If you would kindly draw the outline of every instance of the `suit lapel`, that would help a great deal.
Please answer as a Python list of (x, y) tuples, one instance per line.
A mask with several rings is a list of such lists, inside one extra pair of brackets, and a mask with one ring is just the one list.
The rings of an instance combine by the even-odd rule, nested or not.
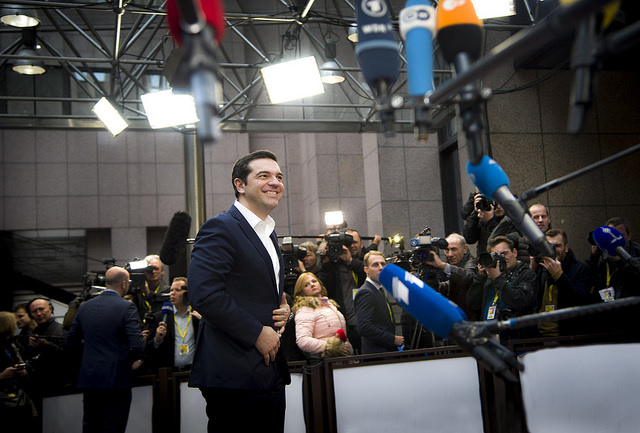
[[(237, 220), (240, 228), (244, 234), (254, 247), (264, 262), (274, 289), (276, 288), (276, 279), (271, 259), (264, 245), (254, 230), (236, 207), (232, 205), (228, 212)], [(275, 245), (280, 262), (280, 268), (282, 274), (282, 260), (276, 237), (275, 232), (271, 234), (271, 238)], [(281, 297), (281, 292), (277, 294)]]

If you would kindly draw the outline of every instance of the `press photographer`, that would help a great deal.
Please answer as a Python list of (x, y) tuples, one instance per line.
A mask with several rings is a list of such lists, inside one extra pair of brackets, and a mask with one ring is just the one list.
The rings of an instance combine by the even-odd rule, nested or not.
[[(430, 227), (426, 225), (416, 238), (410, 240), (410, 245), (414, 248), (408, 252), (400, 252), (391, 261), (407, 270), (415, 272), (416, 276), (433, 288), (437, 288), (439, 284), (439, 277), (440, 270), (436, 265), (433, 257), (439, 257), (439, 249), (448, 247), (448, 243), (444, 238), (432, 237)], [(447, 345), (446, 339), (437, 337), (430, 331), (422, 327), (420, 323), (404, 309), (401, 315), (401, 324), (406, 350)]]
[(446, 239), (447, 245), (443, 250), (446, 262), (442, 261), (439, 255), (435, 252), (431, 253), (432, 259), (429, 264), (439, 270), (438, 276), (439, 283), (437, 288), (439, 292), (454, 302), (468, 314), (469, 314), (466, 302), (467, 292), (477, 272), (477, 265), (478, 261), (471, 254), (468, 246), (464, 237), (457, 233), (452, 233)]
[[(536, 287), (538, 295), (537, 304), (540, 312), (550, 312), (558, 309), (581, 305), (589, 303), (589, 296), (591, 285), (591, 276), (589, 268), (584, 262), (578, 261), (569, 246), (566, 232), (555, 229), (551, 229), (546, 232), (546, 239), (553, 247), (556, 253), (556, 257), (537, 256), (531, 258), (530, 267), (536, 274)], [(579, 334), (585, 331), (582, 325), (584, 319), (579, 320), (566, 320), (558, 322), (544, 322), (537, 325), (541, 336), (555, 337), (561, 335)]]
[(510, 317), (532, 313), (535, 309), (537, 296), (535, 286), (536, 275), (527, 265), (517, 260), (517, 251), (512, 240), (503, 236), (498, 236), (487, 244), (490, 254), (480, 254), (478, 258), (478, 273), (475, 277), (467, 293), (467, 306), (471, 315), (470, 320), (505, 320)]
[(470, 245), (477, 243), (477, 254), (487, 251), (487, 243), (492, 233), (504, 216), (504, 210), (492, 200), (481, 194), (477, 191), (470, 194), (467, 202), (463, 207), (462, 216), (464, 220), (463, 232), (463, 236)]

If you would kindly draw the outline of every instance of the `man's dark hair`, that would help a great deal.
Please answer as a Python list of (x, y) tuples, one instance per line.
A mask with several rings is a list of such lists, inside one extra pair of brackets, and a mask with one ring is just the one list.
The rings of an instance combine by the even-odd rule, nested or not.
[(242, 157), (236, 161), (232, 170), (232, 183), (236, 199), (239, 199), (240, 194), (235, 185), (234, 180), (237, 178), (241, 179), (244, 184), (247, 184), (247, 178), (251, 170), (249, 165), (253, 160), (260, 159), (271, 159), (278, 163), (277, 156), (273, 152), (266, 150), (258, 150)]
[(487, 245), (487, 251), (491, 251), (495, 246), (503, 242), (508, 244), (510, 250), (513, 250), (515, 247), (515, 245), (512, 239), (511, 239), (506, 236), (496, 236), (496, 237), (490, 240)]
[(546, 237), (555, 237), (561, 234), (563, 238), (563, 242), (565, 245), (568, 244), (568, 237), (566, 232), (562, 230), (556, 229), (550, 229), (545, 232)]
[(631, 234), (632, 233), (632, 229), (630, 221), (622, 217), (612, 217), (604, 224), (613, 227), (615, 227), (619, 225), (624, 225), (625, 228), (627, 232), (627, 234)]

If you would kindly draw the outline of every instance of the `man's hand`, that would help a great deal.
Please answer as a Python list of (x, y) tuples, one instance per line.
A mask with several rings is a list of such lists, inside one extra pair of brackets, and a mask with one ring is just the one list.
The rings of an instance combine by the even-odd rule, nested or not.
[(263, 355), (264, 359), (266, 365), (275, 360), (276, 355), (280, 345), (280, 335), (271, 327), (264, 326), (254, 345), (259, 352)]
[(40, 348), (45, 346), (47, 343), (46, 339), (42, 338), (34, 337), (29, 337), (29, 346), (36, 348)]
[(372, 241), (372, 244), (376, 244), (374, 245), (379, 246), (382, 240), (382, 239), (381, 235), (374, 235), (374, 237)]
[(554, 280), (557, 280), (562, 273), (561, 262), (555, 259), (548, 257), (543, 257), (543, 261), (541, 264), (548, 272), (550, 276), (554, 277)]
[(285, 326), (289, 319), (291, 313), (291, 309), (289, 305), (284, 300), (284, 295), (283, 298), (284, 303), (282, 303), (278, 309), (273, 310), (273, 314), (272, 318), (274, 322), (274, 327), (279, 329), (278, 334), (282, 335), (283, 331), (284, 333)]
[(499, 266), (497, 266), (493, 267), (485, 268), (486, 271), (488, 276), (491, 280), (495, 280), (499, 275), (500, 277), (501, 273), (498, 267)]
[(157, 328), (156, 333), (155, 340), (158, 344), (162, 343), (165, 337), (167, 332), (166, 323), (164, 322), (160, 322)]
[(402, 336), (396, 335), (394, 338), (394, 345), (397, 347), (401, 347), (403, 344), (404, 346), (404, 337)]
[(444, 270), (446, 267), (446, 263), (441, 260), (439, 256), (435, 251), (432, 250), (429, 252), (432, 259), (428, 262), (427, 263), (439, 269)]
[(350, 252), (348, 248), (346, 246), (342, 245), (342, 253), (337, 257), (341, 260), (347, 265), (350, 265), (352, 261), (352, 257)]

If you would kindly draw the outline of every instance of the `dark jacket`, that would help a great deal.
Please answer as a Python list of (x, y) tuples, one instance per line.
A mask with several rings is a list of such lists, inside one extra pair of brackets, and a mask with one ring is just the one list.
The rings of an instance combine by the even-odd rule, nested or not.
[[(271, 259), (264, 245), (240, 211), (233, 205), (229, 210), (207, 221), (200, 229), (195, 241), (188, 271), (189, 297), (191, 304), (202, 316), (189, 383), (191, 387), (240, 389), (247, 390), (269, 390), (291, 382), (284, 350), (278, 350), (275, 362), (265, 365), (264, 358), (254, 345), (264, 326), (273, 327), (272, 310), (279, 308), (284, 288), (284, 267), (275, 231), (270, 236), (280, 260), (280, 274), (275, 276)], [(276, 278), (280, 281), (277, 287)]]
[[(557, 281), (552, 281), (547, 270), (543, 267), (539, 266), (536, 272), (537, 310), (541, 310), (542, 300), (547, 282), (555, 283), (557, 285), (558, 301), (557, 309), (560, 309), (587, 304), (591, 285), (591, 277), (588, 266), (583, 262), (577, 260), (573, 252), (570, 248), (565, 258), (561, 263), (563, 272)], [(572, 320), (565, 320), (559, 322), (560, 335), (571, 335), (580, 333), (580, 322)]]
[(395, 351), (395, 323), (386, 299), (379, 290), (368, 281), (357, 291), (354, 301), (355, 305), (358, 331), (361, 339), (361, 353), (365, 354)]
[(439, 292), (455, 303), (469, 315), (467, 307), (467, 291), (473, 282), (474, 277), (477, 273), (477, 260), (467, 251), (458, 266), (454, 265), (450, 265), (450, 276), (448, 280), (439, 283)]
[(468, 244), (473, 244), (477, 243), (477, 254), (479, 254), (486, 251), (487, 242), (490, 235), (503, 217), (495, 217), (495, 216), (486, 222), (480, 220), (475, 211), (474, 211), (465, 218), (463, 229), (463, 236)]
[(132, 364), (135, 360), (143, 358), (144, 343), (136, 309), (133, 303), (125, 300), (115, 291), (107, 290), (98, 296), (85, 302), (81, 305), (68, 333), (65, 345), (71, 348), (76, 347), (82, 347), (82, 359), (77, 386), (82, 389), (127, 388), (132, 387), (133, 377)]
[(499, 276), (493, 281), (487, 277), (480, 274), (476, 275), (472, 284), (467, 293), (467, 306), (474, 317), (473, 320), (486, 320), (488, 308), (492, 305), (496, 294), (499, 296), (495, 305), (497, 308), (494, 319), (502, 320), (507, 317), (518, 316), (531, 313), (535, 310), (537, 297), (535, 284), (536, 274), (522, 262), (518, 261), (512, 270)]

